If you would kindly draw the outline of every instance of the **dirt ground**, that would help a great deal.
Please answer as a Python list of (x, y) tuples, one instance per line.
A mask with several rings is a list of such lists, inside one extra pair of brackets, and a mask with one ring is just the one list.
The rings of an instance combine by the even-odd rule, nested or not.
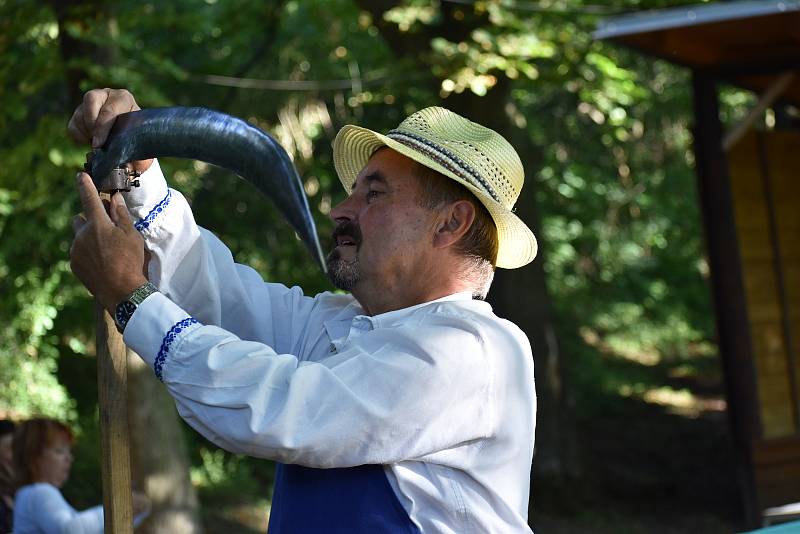
[(713, 373), (700, 379), (676, 379), (665, 376), (664, 381), (694, 400), (695, 409), (676, 410), (669, 406), (634, 397), (620, 398), (609, 404), (609, 409), (580, 420), (578, 428), (583, 476), (581, 481), (555, 487), (545, 482), (533, 488), (534, 510), (532, 521), (537, 534), (728, 534), (742, 531), (741, 504), (734, 465), (734, 455), (721, 381)]

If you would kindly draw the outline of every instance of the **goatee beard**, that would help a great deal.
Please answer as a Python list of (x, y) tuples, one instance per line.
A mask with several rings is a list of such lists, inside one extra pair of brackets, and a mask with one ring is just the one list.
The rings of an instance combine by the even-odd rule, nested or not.
[(328, 256), (326, 261), (327, 269), (327, 275), (334, 287), (346, 291), (351, 291), (356, 285), (360, 278), (359, 262), (357, 257), (349, 261), (342, 258), (339, 249), (334, 249)]
[[(360, 271), (358, 255), (362, 239), (360, 228), (355, 222), (349, 221), (344, 221), (335, 228), (332, 235), (333, 249), (328, 256), (326, 261), (328, 277), (334, 286), (339, 289), (347, 291), (352, 291), (360, 279)], [(354, 242), (355, 254), (353, 259), (348, 261), (342, 258), (340, 250), (337, 246), (337, 238), (342, 235), (350, 237)]]

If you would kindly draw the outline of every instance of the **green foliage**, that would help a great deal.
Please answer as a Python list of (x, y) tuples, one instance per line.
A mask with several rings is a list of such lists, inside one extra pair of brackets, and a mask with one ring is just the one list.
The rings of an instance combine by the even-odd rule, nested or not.
[(242, 495), (247, 495), (251, 498), (257, 498), (265, 494), (265, 489), (253, 475), (251, 466), (246, 458), (228, 454), (220, 449), (210, 449), (206, 447), (200, 447), (199, 452), (201, 463), (191, 469), (191, 478), (193, 485), (209, 498), (217, 500), (224, 499), (240, 499)]
[[(581, 2), (529, 10), (511, 3), (476, 2), (473, 9), (457, 5), (454, 18), (474, 25), (474, 29), (456, 39), (439, 34), (430, 41), (430, 57), (425, 58), (439, 82), (439, 94), (444, 100), (468, 92), (481, 96), (510, 83), (512, 98), (505, 111), (533, 144), (534, 150), (524, 154), (529, 187), (534, 187), (542, 222), (539, 234), (548, 283), (561, 327), (561, 341), (580, 388), (614, 381), (599, 363), (597, 350), (583, 342), (580, 332), (590, 331), (616, 350), (653, 354), (655, 359), (678, 360), (696, 358), (699, 347), (708, 347), (715, 334), (707, 284), (708, 270), (704, 255), (691, 148), (692, 113), (688, 72), (590, 37), (598, 21), (592, 8)], [(408, 2), (386, 14), (401, 30), (422, 34), (442, 17), (425, 2)], [(664, 7), (662, 2), (616, 3), (608, 6), (608, 12)], [(741, 102), (741, 91), (731, 91), (722, 102)], [(589, 368), (594, 372), (584, 381), (579, 376)], [(579, 343), (566, 343), (564, 338), (578, 338)]]
[(548, 280), (561, 321), (573, 328), (573, 336), (582, 326), (638, 346), (640, 350), (654, 350), (667, 357), (688, 355), (685, 346), (711, 338), (713, 333), (706, 283), (707, 269), (703, 258), (702, 239), (690, 151), (691, 110), (687, 72), (604, 44), (579, 38), (563, 40), (540, 82), (515, 89), (530, 135), (544, 148), (537, 176), (537, 196), (543, 213), (542, 234)]
[[(58, 30), (48, 9), (25, 3), (14, 2), (3, 5), (3, 38), (0, 43), (3, 110), (0, 114), (0, 155), (4, 162), (0, 175), (0, 292), (0, 375), (5, 387), (0, 388), (0, 411), (19, 416), (39, 414), (74, 420), (75, 405), (55, 376), (64, 329), (56, 329), (60, 313), (68, 303), (86, 292), (77, 287), (67, 265), (69, 242), (68, 228), (71, 215), (76, 212), (68, 168), (76, 168), (77, 150), (67, 143), (64, 133), (64, 117), (54, 97), (55, 86), (63, 74), (56, 45)], [(87, 331), (88, 325), (73, 321), (65, 330)]]
[(22, 418), (37, 414), (62, 419), (71, 419), (74, 411), (74, 403), (69, 397), (65, 389), (57, 380), (55, 375), (56, 361), (52, 358), (37, 360), (26, 358), (18, 362), (10, 362), (12, 356), (3, 355), (0, 365), (0, 381), (3, 385), (3, 393), (0, 402), (0, 411), (14, 418)]

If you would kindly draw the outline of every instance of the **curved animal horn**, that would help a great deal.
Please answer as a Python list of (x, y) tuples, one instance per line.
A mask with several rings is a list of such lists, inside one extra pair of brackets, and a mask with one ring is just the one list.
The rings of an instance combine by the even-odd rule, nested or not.
[(89, 173), (97, 185), (117, 167), (131, 161), (162, 157), (175, 157), (199, 160), (229, 170), (253, 185), (274, 203), (298, 234), (321, 267), (325, 272), (325, 262), (315, 226), (300, 178), (287, 153), (270, 135), (238, 118), (205, 108), (171, 107), (167, 108), (154, 108), (122, 114), (117, 117), (104, 147), (93, 155), (87, 165)]

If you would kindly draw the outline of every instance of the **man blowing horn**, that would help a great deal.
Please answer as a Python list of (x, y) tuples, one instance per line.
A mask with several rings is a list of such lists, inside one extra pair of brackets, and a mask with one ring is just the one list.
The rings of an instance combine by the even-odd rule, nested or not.
[[(263, 281), (253, 269), (233, 262), (230, 251), (210, 232), (197, 226), (184, 196), (168, 187), (156, 160), (133, 162), (143, 172), (139, 189), (115, 195), (106, 211), (88, 174), (77, 175), (84, 216), (77, 217), (70, 263), (75, 274), (115, 318), (127, 344), (149, 364), (174, 398), (181, 416), (208, 439), (229, 451), (278, 461), (269, 533), (380, 532), (528, 532), (527, 515), (536, 408), (531, 345), (519, 327), (495, 315), (484, 300), (496, 267), (517, 269), (536, 256), (537, 242), (528, 227), (511, 211), (525, 181), (519, 157), (507, 141), (493, 131), (442, 108), (430, 107), (414, 113), (385, 135), (352, 125), (342, 127), (333, 144), (335, 169), (348, 195), (330, 214), (336, 224), (327, 265), (332, 284), (351, 293), (305, 296), (301, 289)], [(70, 121), (69, 130), (77, 140), (102, 146), (117, 114), (139, 109), (129, 91), (104, 89), (89, 91)]]

